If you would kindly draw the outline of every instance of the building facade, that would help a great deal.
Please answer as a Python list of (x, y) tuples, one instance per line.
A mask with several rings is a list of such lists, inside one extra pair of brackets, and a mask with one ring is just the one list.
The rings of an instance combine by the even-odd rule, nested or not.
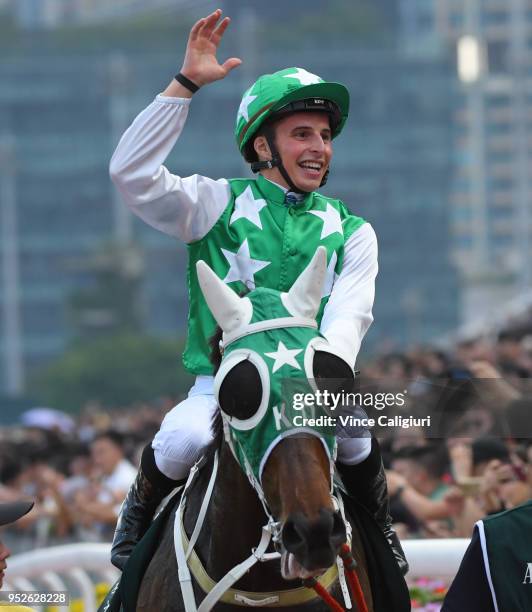
[(454, 147), (456, 160), (451, 199), (453, 243), (453, 257), (461, 277), (461, 320), (467, 325), (473, 326), (503, 310), (508, 302), (530, 291), (532, 282), (532, 194), (531, 190), (532, 136), (532, 2), (528, 0), (441, 0), (437, 5), (437, 28), (455, 50), (459, 90), (456, 97), (454, 120), (456, 128)]
[[(0, 124), (5, 162), (0, 173), (2, 220), (0, 233), (2, 334), (0, 338), (0, 392), (22, 393), (29, 375), (64, 352), (84, 328), (105, 329), (118, 314), (90, 307), (73, 315), (72, 306), (83, 292), (93, 291), (110, 245), (122, 252), (124, 265), (120, 270), (138, 283), (139, 329), (152, 334), (174, 338), (184, 333), (187, 307), (186, 247), (131, 218), (115, 193), (108, 175), (108, 162), (119, 137), (135, 115), (161, 91), (176, 70), (175, 34), (160, 34), (155, 42), (134, 32), (123, 40), (101, 37), (96, 46), (86, 34), (84, 46), (77, 40), (28, 41), (0, 60)], [(390, 340), (395, 346), (431, 341), (456, 325), (457, 291), (447, 243), (449, 187), (452, 174), (452, 95), (453, 67), (444, 52), (434, 50), (428, 54), (401, 51), (395, 43), (380, 49), (355, 44), (347, 38), (325, 47), (295, 45), (281, 49), (271, 45), (257, 20), (248, 12), (246, 25), (224, 49), (224, 54), (246, 56), (246, 67), (194, 96), (188, 124), (167, 165), (182, 175), (200, 173), (217, 178), (248, 174), (233, 142), (233, 124), (241, 93), (259, 73), (281, 69), (289, 62), (349, 86), (352, 98), (349, 124), (336, 143), (330, 180), (323, 192), (343, 199), (349, 207), (374, 225), (380, 242), (380, 264), (374, 324), (364, 345), (369, 348)]]

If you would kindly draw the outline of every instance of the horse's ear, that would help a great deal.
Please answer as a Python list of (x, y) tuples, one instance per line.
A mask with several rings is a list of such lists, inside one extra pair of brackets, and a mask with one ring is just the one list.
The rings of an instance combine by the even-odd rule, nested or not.
[(325, 247), (320, 246), (313, 257), (309, 264), (296, 280), (289, 291), (281, 296), (284, 305), (293, 316), (302, 316), (306, 318), (314, 319), (318, 312), (321, 301), (322, 290), (327, 267), (327, 252)]
[(201, 260), (196, 265), (199, 284), (208, 306), (211, 312), (224, 333), (228, 333), (240, 327), (243, 323), (247, 324), (251, 318), (252, 308), (250, 301), (246, 298), (241, 298), (217, 276), (205, 262)]

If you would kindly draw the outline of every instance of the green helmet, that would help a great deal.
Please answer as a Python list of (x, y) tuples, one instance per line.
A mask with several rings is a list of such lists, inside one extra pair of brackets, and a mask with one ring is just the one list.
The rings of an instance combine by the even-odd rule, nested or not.
[[(332, 126), (332, 138), (340, 133), (348, 117), (349, 103), (349, 93), (345, 86), (338, 83), (324, 81), (319, 77), (301, 68), (291, 67), (274, 73), (261, 76), (244, 94), (240, 104), (236, 120), (235, 133), (238, 148), (242, 154), (246, 145), (252, 138), (267, 119), (277, 114), (289, 105), (288, 111), (293, 112), (300, 110), (322, 110), (331, 112), (331, 105), (338, 117)], [(309, 102), (309, 104), (296, 105), (297, 102)]]

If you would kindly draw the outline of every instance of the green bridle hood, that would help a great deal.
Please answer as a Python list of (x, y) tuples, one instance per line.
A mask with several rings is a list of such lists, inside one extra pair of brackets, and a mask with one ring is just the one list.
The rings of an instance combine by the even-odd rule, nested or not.
[[(264, 466), (275, 445), (285, 437), (303, 433), (316, 436), (321, 440), (330, 458), (334, 458), (336, 450), (334, 427), (311, 427), (294, 425), (294, 418), (303, 413), (294, 406), (294, 393), (313, 393), (313, 358), (316, 350), (334, 352), (318, 331), (315, 317), (320, 304), (321, 290), (326, 271), (326, 249), (320, 247), (309, 264), (286, 294), (268, 288), (258, 288), (241, 298), (219, 279), (203, 261), (198, 262), (197, 267), (199, 282), (207, 303), (223, 332), (222, 340), (223, 358), (215, 379), (215, 395), (220, 401), (220, 391), (228, 374), (238, 365), (246, 361), (254, 365), (259, 375), (261, 390), (259, 405), (243, 419), (225, 412), (221, 406), (225, 434), (236, 458), (249, 477), (260, 484)], [(311, 416), (318, 416), (314, 407), (310, 411)], [(304, 408), (305, 417), (309, 417), (309, 410)]]

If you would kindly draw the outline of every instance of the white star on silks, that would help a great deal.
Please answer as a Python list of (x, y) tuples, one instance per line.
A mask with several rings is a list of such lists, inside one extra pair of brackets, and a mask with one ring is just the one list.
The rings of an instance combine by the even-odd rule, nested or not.
[(303, 85), (307, 85), (319, 83), (322, 81), (320, 77), (298, 67), (295, 73), (283, 75), (284, 78), (293, 78), (298, 80)]
[(260, 210), (268, 204), (264, 199), (254, 199), (253, 192), (250, 185), (248, 186), (243, 193), (238, 196), (235, 200), (235, 207), (230, 219), (230, 225), (240, 218), (245, 218), (262, 230), (262, 226), (259, 214)]
[(223, 281), (226, 283), (237, 281), (241, 281), (250, 289), (255, 289), (254, 274), (269, 265), (272, 262), (251, 259), (247, 240), (246, 238), (236, 253), (227, 250), (222, 248), (222, 252), (228, 262), (230, 267)]
[(246, 93), (243, 98), (240, 104), (238, 111), (237, 118), (237, 122), (241, 116), (244, 118), (247, 123), (249, 120), (248, 110), (249, 106), (258, 96), (253, 96)]
[(294, 357), (304, 349), (288, 349), (281, 340), (279, 342), (277, 351), (269, 353), (265, 353), (265, 355), (275, 360), (272, 371), (273, 374), (284, 365), (288, 365), (292, 367), (300, 370), (301, 367)]
[(328, 265), (325, 279), (324, 284), (322, 291), (321, 298), (329, 296), (331, 294), (333, 285), (335, 281), (338, 276), (335, 272), (335, 268), (337, 261), (337, 253), (334, 251), (332, 254), (331, 259)]
[(320, 240), (338, 231), (343, 237), (343, 229), (340, 214), (330, 203), (327, 203), (326, 211), (307, 211), (310, 213), (322, 219), (323, 223), (322, 234), (321, 232)]

